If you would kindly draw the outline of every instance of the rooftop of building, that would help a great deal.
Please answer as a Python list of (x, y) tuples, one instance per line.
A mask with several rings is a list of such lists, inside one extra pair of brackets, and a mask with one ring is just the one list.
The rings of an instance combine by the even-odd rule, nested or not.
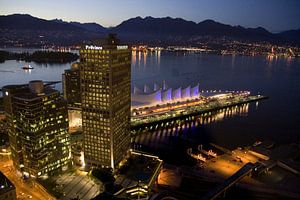
[(0, 194), (6, 193), (8, 191), (15, 189), (15, 187), (11, 181), (0, 171)]
[[(21, 84), (11, 85), (6, 85), (2, 87), (2, 91), (4, 89), (15, 89), (28, 88), (29, 84), (29, 83), (25, 84)], [(44, 85), (45, 86), (49, 86), (54, 85), (61, 82), (62, 81), (42, 81)], [(33, 80), (29, 82), (35, 82), (40, 81), (42, 80)]]
[(66, 73), (67, 73), (70, 72), (68, 73), (73, 72), (79, 72), (79, 67), (80, 63), (79, 62), (75, 62), (71, 64), (71, 68), (70, 69), (66, 69), (65, 72)]
[[(19, 98), (21, 98), (27, 100), (33, 100), (40, 97), (46, 95), (48, 95), (59, 92), (51, 86), (59, 82), (44, 82), (40, 80), (32, 80), (34, 81), (30, 81), (28, 84), (12, 85), (7, 85), (3, 87), (3, 90), (10, 90), (14, 93), (13, 96)], [(6, 91), (4, 95), (9, 95)]]
[(26, 88), (24, 87), (28, 86), (28, 84), (20, 84), (16, 85), (6, 85), (2, 87), (2, 91), (4, 89), (17, 89)]
[(29, 92), (27, 93), (19, 93), (14, 95), (14, 97), (21, 99), (28, 100), (28, 101), (33, 100), (37, 99), (35, 98), (40, 98), (46, 95), (48, 95), (58, 92), (57, 90), (51, 89), (45, 89), (45, 91), (43, 93), (37, 94)]
[(88, 44), (82, 45), (81, 49), (92, 50), (100, 50), (104, 49), (106, 50), (113, 49), (122, 50), (127, 49), (131, 51), (131, 49), (129, 49), (127, 45), (123, 45), (117, 37), (117, 35), (115, 34), (108, 34), (108, 36), (104, 38), (97, 39)]
[(120, 185), (124, 188), (115, 193), (116, 196), (124, 198), (128, 195), (133, 196), (138, 194), (142, 196), (147, 194), (153, 185), (159, 173), (162, 166), (162, 160), (155, 156), (141, 152), (131, 151), (131, 155), (126, 161), (120, 168), (119, 171), (120, 175), (115, 182), (116, 185)]

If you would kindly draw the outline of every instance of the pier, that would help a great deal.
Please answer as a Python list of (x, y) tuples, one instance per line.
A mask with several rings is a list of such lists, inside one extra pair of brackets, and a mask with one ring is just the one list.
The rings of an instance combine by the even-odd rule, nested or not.
[(167, 109), (164, 107), (163, 111), (159, 111), (161, 110), (159, 106), (150, 108), (145, 108), (146, 112), (143, 112), (146, 114), (142, 114), (136, 115), (131, 117), (131, 130), (137, 130), (145, 128), (145, 127), (154, 125), (158, 123), (166, 123), (172, 120), (184, 119), (196, 116), (197, 115), (212, 112), (223, 109), (248, 103), (262, 100), (268, 98), (267, 96), (255, 95), (256, 96), (244, 95), (235, 95), (231, 97), (224, 99), (211, 99), (199, 100), (198, 102), (192, 101), (193, 106), (186, 102), (185, 103), (169, 105)]
[(250, 162), (244, 165), (244, 166), (231, 176), (228, 178), (220, 185), (211, 191), (205, 196), (201, 199), (206, 200), (210, 200), (215, 199), (218, 197), (228, 189), (238, 182), (246, 176), (251, 175), (252, 171), (256, 169), (257, 166), (259, 166), (259, 164), (254, 164)]

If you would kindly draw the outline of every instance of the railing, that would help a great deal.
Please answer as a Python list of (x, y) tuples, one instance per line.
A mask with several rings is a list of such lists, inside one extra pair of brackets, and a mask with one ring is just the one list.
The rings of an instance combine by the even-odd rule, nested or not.
[(154, 113), (150, 115), (146, 116), (140, 115), (142, 116), (136, 116), (131, 118), (131, 125), (132, 129), (135, 129), (141, 126), (143, 126), (159, 122), (167, 121), (173, 119), (179, 119), (185, 117), (192, 116), (209, 112), (234, 106), (256, 101), (262, 100), (267, 98), (269, 97), (257, 95), (259, 96), (249, 96), (243, 97), (239, 96), (229, 100), (227, 99), (225, 100), (213, 101), (206, 103), (201, 104), (191, 107), (187, 107), (183, 110), (185, 111), (175, 110), (170, 110), (166, 112), (156, 114)]

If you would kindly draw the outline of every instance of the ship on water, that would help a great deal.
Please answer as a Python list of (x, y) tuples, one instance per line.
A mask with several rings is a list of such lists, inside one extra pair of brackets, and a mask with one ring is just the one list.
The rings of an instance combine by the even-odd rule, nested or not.
[(27, 70), (34, 69), (31, 65), (27, 64), (25, 64), (22, 68), (22, 69)]

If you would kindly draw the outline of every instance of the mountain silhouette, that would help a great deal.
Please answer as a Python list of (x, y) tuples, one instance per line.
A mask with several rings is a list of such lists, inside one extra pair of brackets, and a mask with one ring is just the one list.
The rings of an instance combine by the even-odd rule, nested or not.
[(71, 22), (66, 22), (58, 19), (52, 20), (47, 20), (38, 18), (25, 14), (12, 14), (14, 15), (0, 16), (0, 43), (6, 45), (10, 45), (9, 41), (17, 41), (27, 42), (29, 46), (32, 38), (34, 45), (45, 44), (60, 44), (64, 45), (85, 42), (101, 36), (107, 33), (116, 33), (123, 42), (135, 44), (136, 43), (172, 45), (193, 45), (199, 42), (225, 40), (235, 40), (249, 42), (260, 42), (281, 43), (300, 44), (300, 30), (292, 30), (274, 34), (261, 27), (253, 28), (247, 28), (240, 26), (233, 26), (220, 23), (213, 20), (205, 20), (198, 23), (178, 18), (165, 17), (161, 18), (156, 18), (149, 16), (144, 18), (140, 17), (131, 18), (114, 27), (106, 28), (94, 22), (89, 23)]

